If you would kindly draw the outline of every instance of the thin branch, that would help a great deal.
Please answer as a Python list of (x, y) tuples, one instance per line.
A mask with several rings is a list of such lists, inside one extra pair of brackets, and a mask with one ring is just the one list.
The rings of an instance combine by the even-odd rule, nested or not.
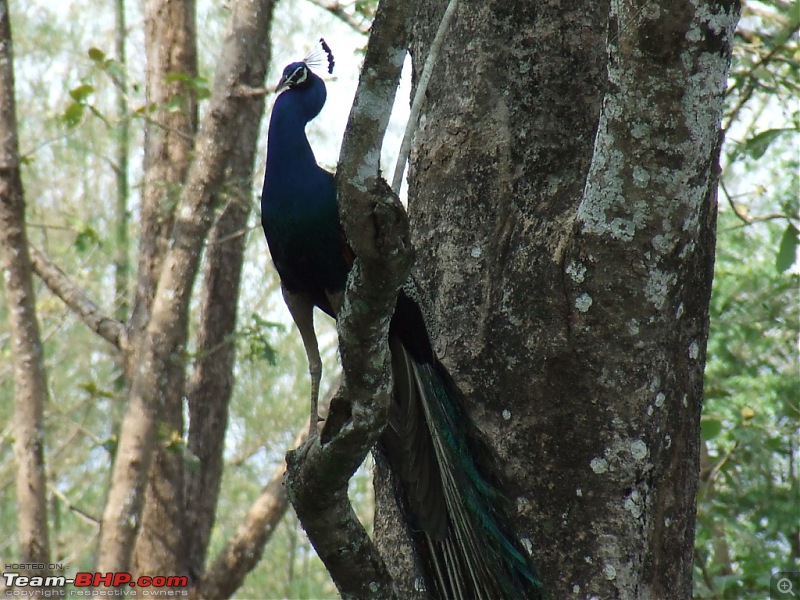
[(207, 242), (207, 248), (211, 246), (224, 244), (245, 235), (251, 231), (261, 228), (260, 222), (252, 225), (249, 225), (234, 232), (218, 239), (212, 239)]
[(242, 84), (234, 89), (234, 94), (239, 97), (248, 98), (263, 96), (271, 94), (277, 90), (277, 86), (254, 87)]
[(323, 0), (307, 0), (311, 3), (325, 10), (336, 17), (349, 26), (358, 33), (365, 35), (369, 32), (369, 23), (347, 12), (346, 6), (337, 1), (327, 2)]
[[(263, 550), (289, 506), (288, 496), (283, 483), (286, 466), (285, 461), (275, 472), (247, 513), (241, 524), (198, 583), (193, 593), (195, 599), (207, 598), (216, 599), (230, 597), (241, 584), (245, 577), (260, 560)], [(301, 434), (296, 438), (295, 447), (306, 441), (307, 430), (303, 430)]]
[(68, 509), (78, 515), (81, 519), (99, 529), (100, 522), (99, 519), (76, 506), (54, 485), (51, 488), (52, 494), (62, 501)]
[(343, 598), (396, 598), (392, 579), (378, 551), (352, 508), (347, 495), (348, 482), (386, 426), (391, 398), (390, 360), (387, 340), (389, 320), (396, 301), (397, 290), (408, 278), (411, 262), (408, 219), (399, 200), (379, 174), (380, 151), (407, 49), (409, 3), (399, 0), (385, 0), (380, 3), (370, 36), (359, 83), (342, 146), (337, 174), (341, 218), (348, 240), (357, 257), (349, 278), (343, 307), (337, 321), (343, 376), (342, 387), (333, 400), (323, 431), (287, 457), (287, 488), (291, 502), (310, 539)]
[(725, 465), (732, 457), (734, 453), (739, 447), (739, 443), (737, 440), (734, 444), (718, 462), (714, 466), (710, 471), (708, 477), (707, 481), (711, 484), (716, 481), (717, 477), (722, 470)]
[[(748, 72), (748, 77), (743, 92), (739, 97), (735, 106), (726, 114), (727, 122), (723, 127), (723, 132), (727, 132), (740, 111), (749, 100), (758, 86), (758, 82), (759, 78), (753, 75), (757, 69), (762, 68), (769, 64), (778, 53), (786, 47), (786, 42), (793, 39), (795, 35), (800, 29), (800, 23), (794, 23), (786, 33), (785, 42), (777, 45), (752, 65)], [(726, 93), (726, 95), (730, 94), (734, 88), (730, 88)]]
[[(748, 226), (757, 223), (778, 220), (786, 220), (790, 223), (800, 219), (800, 215), (795, 215), (784, 213), (770, 213), (762, 215), (750, 216), (740, 211), (734, 201), (734, 196), (730, 194), (721, 178), (719, 184), (723, 192), (730, 207), (736, 216), (742, 223), (734, 227), (731, 227), (726, 230), (731, 230)], [(747, 194), (740, 194), (735, 197), (739, 197)]]
[(125, 327), (123, 323), (106, 315), (85, 293), (80, 287), (76, 284), (53, 262), (36, 248), (31, 246), (31, 260), (34, 271), (50, 290), (54, 294), (58, 297), (92, 330), (119, 350), (124, 350), (125, 340)]
[(453, 15), (457, 7), (458, 0), (450, 0), (438, 27), (434, 40), (431, 44), (415, 94), (397, 160), (392, 182), (392, 189), (396, 195), (399, 195), (402, 182), (402, 178), (408, 158), (414, 133), (416, 131), (421, 109), (434, 66)]
[(722, 190), (730, 207), (733, 211), (737, 218), (741, 220), (746, 224), (750, 224), (749, 218), (744, 214), (739, 211), (735, 204), (731, 195), (728, 191), (726, 187), (722, 178), (720, 178), (719, 183), (720, 187)]
[(163, 130), (176, 135), (187, 141), (192, 142), (195, 140), (195, 136), (192, 132), (187, 132), (158, 121), (141, 113), (140, 115), (136, 115), (148, 124), (151, 124)]

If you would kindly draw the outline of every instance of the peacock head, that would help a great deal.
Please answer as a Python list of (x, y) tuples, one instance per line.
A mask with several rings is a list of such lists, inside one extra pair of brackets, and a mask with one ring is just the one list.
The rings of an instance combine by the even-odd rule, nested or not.
[(287, 89), (297, 88), (302, 89), (311, 85), (313, 80), (318, 77), (311, 70), (312, 67), (322, 67), (327, 59), (328, 71), (329, 74), (333, 72), (334, 62), (334, 58), (330, 48), (323, 38), (320, 38), (320, 45), (310, 52), (303, 61), (291, 63), (285, 67), (278, 85), (276, 92), (279, 93)]

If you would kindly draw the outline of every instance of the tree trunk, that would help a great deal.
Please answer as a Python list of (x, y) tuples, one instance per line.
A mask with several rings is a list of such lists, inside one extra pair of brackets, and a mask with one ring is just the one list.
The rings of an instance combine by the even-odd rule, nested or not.
[[(126, 46), (127, 36), (125, 12), (125, 0), (115, 0), (115, 44), (116, 56), (121, 68), (120, 78), (116, 82), (116, 108), (117, 130), (115, 170), (116, 190), (115, 238), (115, 261), (114, 265), (115, 287), (115, 318), (124, 322), (128, 317), (128, 284), (130, 273), (130, 264), (129, 255), (130, 251), (129, 214), (128, 202), (129, 192), (128, 176), (130, 145), (130, 127), (127, 95), (128, 91), (127, 83)], [(122, 387), (123, 380), (121, 377), (117, 386)]]
[[(144, 296), (153, 296), (145, 329), (136, 336), (128, 405), (123, 423), (98, 545), (98, 571), (127, 571), (144, 504), (145, 487), (162, 419), (167, 422), (169, 436), (169, 421), (162, 412), (165, 399), (182, 396), (191, 294), (205, 240), (212, 225), (214, 203), (227, 176), (233, 150), (241, 141), (239, 115), (260, 114), (252, 108), (264, 100), (253, 97), (249, 90), (262, 85), (266, 69), (273, 2), (269, 0), (239, 0), (233, 7), (228, 31), (222, 47), (211, 97), (194, 147), (195, 151), (177, 198), (174, 223), (158, 269), (154, 291), (145, 290)], [(181, 512), (183, 483), (181, 478), (177, 486), (170, 482), (171, 498), (178, 503), (169, 508)], [(171, 541), (164, 545), (164, 562), (158, 565), (158, 570), (168, 569), (176, 548)], [(180, 521), (170, 523), (170, 536), (181, 534)], [(132, 318), (135, 333), (141, 324), (135, 313)], [(142, 567), (148, 559), (140, 552), (137, 559)], [(150, 266), (141, 264), (140, 280)], [(152, 536), (161, 533), (157, 528), (150, 528)], [(177, 453), (179, 457), (182, 439), (178, 438)], [(141, 310), (142, 299), (133, 311)], [(162, 470), (162, 480), (168, 470)]]
[[(713, 261), (719, 126), (733, 31), (738, 17), (736, 3), (600, 2), (505, 1), (461, 3), (439, 58), (415, 141), (410, 174), (409, 203), (419, 279), (430, 296), (430, 322), (437, 352), (469, 399), (472, 417), (491, 440), (503, 466), (505, 492), (517, 510), (518, 530), (553, 597), (653, 598), (690, 596), (702, 384)], [(417, 78), (444, 8), (440, 2), (422, 3), (414, 30), (412, 48)]]
[(44, 565), (26, 574), (43, 575), (50, 561), (46, 497), (46, 477), (44, 461), (44, 428), (43, 413), (48, 394), (42, 347), (32, 281), (32, 269), (25, 223), (25, 201), (20, 169), (19, 147), (17, 133), (12, 42), (9, 10), (6, 0), (0, 0), (0, 262), (3, 274), (5, 297), (8, 307), (14, 378), (14, 450), (16, 466), (16, 488), (18, 508), (19, 562)]
[(145, 126), (144, 191), (142, 198), (140, 245), (136, 296), (130, 325), (135, 336), (139, 335), (148, 323), (155, 290), (164, 257), (177, 203), (191, 159), (197, 127), (197, 105), (189, 81), (197, 76), (196, 19), (195, 0), (148, 0), (145, 5), (146, 99), (153, 112)]
[[(139, 285), (133, 321), (135, 339), (140, 339), (148, 319), (172, 224), (176, 205), (191, 159), (197, 127), (197, 103), (190, 81), (197, 76), (196, 20), (194, 0), (150, 0), (145, 6), (145, 41), (147, 57), (147, 101), (154, 105), (153, 121), (145, 127), (145, 184), (142, 206), (142, 231), (140, 239)], [(166, 572), (184, 575), (187, 571), (186, 554), (183, 549), (184, 487), (183, 455), (181, 448), (184, 427), (182, 401), (186, 366), (176, 355), (168, 358), (166, 373), (168, 380), (158, 401), (159, 413), (157, 439), (133, 562), (134, 572), (152, 575)]]
[[(253, 168), (258, 147), (259, 124), (264, 110), (264, 96), (256, 96), (237, 117), (233, 129), (239, 133), (239, 142), (233, 150), (227, 175), (226, 193), (218, 200), (226, 202), (211, 231), (206, 257), (199, 326), (196, 345), (198, 357), (186, 388), (190, 423), (188, 438), (189, 451), (200, 460), (198, 468), (187, 473), (185, 498), (186, 534), (185, 544), (189, 551), (190, 570), (194, 573), (202, 572), (215, 515), (223, 471), (223, 454), (228, 415), (228, 405), (234, 388), (235, 332), (240, 282), (250, 214)], [(261, 54), (264, 66), (270, 63), (271, 47), (265, 38), (263, 47), (254, 51)], [(262, 71), (252, 77), (251, 85), (259, 85), (265, 75)], [(270, 3), (266, 9), (270, 26), (274, 4)]]

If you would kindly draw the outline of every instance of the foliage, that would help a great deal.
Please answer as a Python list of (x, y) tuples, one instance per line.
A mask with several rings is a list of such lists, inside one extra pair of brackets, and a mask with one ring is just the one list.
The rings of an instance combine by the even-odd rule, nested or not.
[[(45, 252), (109, 315), (122, 298), (114, 298), (114, 257), (117, 251), (113, 208), (117, 115), (113, 97), (125, 70), (131, 126), (131, 239), (138, 237), (143, 123), (154, 109), (144, 99), (144, 60), (131, 60), (124, 66), (111, 54), (114, 47), (112, 5), (101, 7), (90, 0), (13, 2), (11, 8), (15, 40), (18, 116), (30, 241)], [(124, 409), (124, 392), (118, 386), (120, 369), (109, 348), (37, 280), (37, 314), (42, 325), (50, 399), (45, 411), (46, 455), (53, 562), (69, 565), (69, 572), (93, 569), (98, 527)], [(225, 454), (225, 473), (209, 554), (212, 560), (240, 523), (242, 517), (294, 443), (296, 433), (307, 421), (308, 376), (305, 354), (281, 298), (255, 213), (250, 221), (236, 341), (239, 352)], [(259, 565), (236, 594), (240, 597), (334, 598), (336, 593), (325, 570), (291, 514), (278, 527)], [(0, 299), (0, 488), (12, 491), (14, 482), (12, 378), (6, 304)], [(200, 77), (171, 76), (202, 103), (209, 95), (209, 76), (230, 9), (213, 3), (198, 3)], [(298, 17), (303, 0), (296, 0), (279, 7), (276, 45), (301, 57), (317, 34), (299, 30), (301, 25), (326, 31), (349, 30), (325, 11), (313, 8), (314, 17)], [(0, 494), (0, 555), (11, 560), (19, 555), (16, 545), (17, 509), (14, 493)], [(128, 3), (129, 56), (144, 57), (141, 3)], [(363, 516), (371, 518), (368, 470), (359, 472), (351, 493)], [(327, 381), (332, 381), (336, 371), (335, 338), (329, 325), (321, 339)], [(183, 454), (190, 469), (193, 459), (184, 440), (165, 433), (158, 442)], [(254, 205), (260, 186), (260, 173), (252, 184)]]
[[(797, 41), (800, 5), (782, 0), (746, 1), (730, 77), (719, 232), (702, 428), (705, 452), (698, 506), (695, 589), (698, 598), (766, 597), (772, 571), (800, 569), (800, 472), (800, 408), (797, 354), (800, 319), (797, 306), (800, 211), (797, 145), (800, 53)], [(58, 260), (59, 265), (111, 313), (120, 299), (107, 295), (113, 287), (114, 226), (109, 199), (114, 196), (113, 168), (115, 116), (112, 91), (121, 79), (121, 64), (111, 55), (111, 13), (85, 18), (102, 10), (90, 0), (75, 0), (61, 5), (40, 1), (13, 3), (19, 121), (30, 232), (33, 242)], [(99, 520), (123, 411), (121, 391), (115, 385), (120, 371), (107, 347), (39, 284), (37, 293), (51, 393), (46, 412), (47, 463), (54, 561), (70, 565), (71, 570), (91, 570)], [(306, 418), (307, 373), (304, 353), (281, 302), (257, 222), (253, 216), (242, 291), (238, 342), (240, 351), (226, 447), (226, 467), (210, 557), (219, 550), (281, 460)], [(245, 582), (239, 597), (335, 597), (334, 588), (292, 515), (281, 523), (258, 568)], [(5, 303), (0, 302), (0, 490), (13, 486), (12, 378)], [(275, 30), (281, 45), (300, 47), (316, 36), (309, 29), (331, 28), (331, 17), (321, 26), (317, 16), (302, 25), (298, 0), (280, 6)], [(199, 3), (200, 48), (217, 49), (228, 9), (223, 4)], [(0, 495), (0, 557), (15, 557), (16, 508), (13, 493)], [(125, 65), (132, 120), (145, 119), (149, 111), (142, 92), (143, 60)], [(131, 171), (133, 212), (136, 216), (141, 174), (141, 126), (134, 120)], [(201, 54), (201, 77), (173, 76), (201, 100), (208, 96), (208, 70), (215, 57)], [(371, 502), (367, 471), (361, 470), (350, 492), (368, 522)], [(327, 374), (335, 371), (335, 354), (329, 329), (324, 350)], [(359, 0), (353, 5), (356, 16), (370, 17), (376, 1)], [(144, 56), (140, 29), (131, 32), (132, 56)], [(141, 24), (140, 5), (131, 2), (128, 21)], [(133, 218), (131, 236), (136, 238), (138, 222)]]
[(770, 577), (775, 571), (800, 571), (800, 466), (800, 407), (797, 345), (799, 340), (797, 234), (800, 223), (800, 161), (797, 154), (798, 108), (800, 53), (796, 37), (800, 20), (799, 6), (777, 1), (745, 3), (730, 80), (714, 287), (710, 312), (711, 327), (706, 372), (706, 397), (702, 421), (703, 449), (697, 523), (695, 589), (699, 598), (767, 597), (770, 589)]

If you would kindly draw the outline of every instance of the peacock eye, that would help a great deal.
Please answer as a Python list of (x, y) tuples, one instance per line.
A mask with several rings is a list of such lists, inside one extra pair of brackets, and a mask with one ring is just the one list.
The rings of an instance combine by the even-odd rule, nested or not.
[(294, 71), (290, 77), (290, 79), (294, 85), (300, 85), (306, 80), (308, 76), (308, 72), (306, 66), (300, 66)]

